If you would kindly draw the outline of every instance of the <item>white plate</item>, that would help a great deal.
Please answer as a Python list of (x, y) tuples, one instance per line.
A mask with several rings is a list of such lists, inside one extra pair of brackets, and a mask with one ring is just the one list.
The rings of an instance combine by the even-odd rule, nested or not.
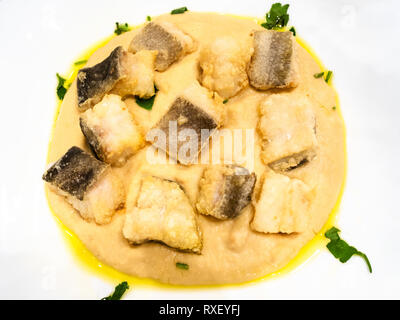
[[(400, 193), (400, 128), (399, 61), (400, 1), (325, 1), (304, 1), (290, 1), (290, 23), (296, 27), (298, 34), (312, 46), (328, 68), (334, 71), (334, 82), (339, 94), (347, 129), (348, 153), (348, 177), (339, 220), (343, 238), (359, 249), (367, 253), (375, 270), (369, 275), (363, 261), (356, 257), (343, 265), (324, 250), (287, 276), (246, 286), (200, 290), (170, 290), (151, 288), (137, 288), (129, 292), (127, 299), (199, 299), (203, 298), (234, 299), (315, 298), (399, 298), (400, 276), (399, 238), (400, 212), (397, 204)], [(192, 11), (211, 11), (263, 17), (273, 1), (256, 0), (236, 1), (229, 0), (217, 1), (143, 1), (32, 1), (0, 0), (0, 102), (2, 110), (0, 127), (1, 139), (0, 213), (0, 298), (76, 298), (97, 299), (112, 291), (112, 285), (83, 270), (72, 257), (47, 206), (41, 177), (44, 167), (55, 107), (56, 72), (66, 72), (70, 64), (85, 48), (113, 32), (115, 22), (142, 23), (147, 15), (157, 15), (185, 5)]]

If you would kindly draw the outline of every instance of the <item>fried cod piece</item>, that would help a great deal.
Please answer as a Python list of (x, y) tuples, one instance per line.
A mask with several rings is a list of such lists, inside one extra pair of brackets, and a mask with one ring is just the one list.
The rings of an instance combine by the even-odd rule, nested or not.
[(222, 220), (231, 219), (237, 217), (241, 212), (251, 201), (253, 191), (256, 180), (256, 173), (250, 173), (246, 168), (235, 165), (214, 165), (206, 168), (200, 181), (199, 188), (199, 196), (196, 205), (198, 212), (205, 215), (210, 215)]
[(185, 55), (192, 52), (196, 49), (195, 41), (188, 35), (182, 31), (173, 24), (168, 22), (150, 22), (144, 26), (140, 32), (134, 37), (128, 50), (134, 53), (138, 52), (141, 50), (157, 50), (158, 54), (155, 63), (155, 67), (157, 71), (164, 71), (172, 64)]
[(122, 166), (130, 156), (144, 146), (144, 139), (140, 128), (134, 120), (120, 96), (111, 94), (105, 96), (100, 103), (96, 104), (93, 108), (86, 111), (80, 116), (80, 127), (89, 144), (100, 160), (113, 165)]
[(94, 220), (98, 224), (105, 224), (110, 222), (115, 211), (123, 207), (125, 200), (125, 191), (121, 181), (112, 173), (112, 169), (106, 164), (96, 159), (92, 156), (78, 147), (74, 146), (69, 149), (66, 153), (45, 172), (42, 178), (47, 182), (52, 190), (65, 197), (68, 202), (77, 210), (84, 219), (89, 221)]
[[(224, 111), (222, 102), (212, 99), (210, 92), (206, 89), (195, 83), (184, 91), (180, 96), (176, 98), (169, 109), (154, 128), (163, 131), (166, 137), (166, 142), (158, 140), (152, 144), (168, 153), (170, 157), (177, 159), (181, 164), (189, 164), (196, 160), (200, 151), (208, 142), (209, 137), (213, 134), (216, 129), (222, 125), (224, 117)], [(175, 140), (177, 144), (170, 144), (170, 140)], [(188, 136), (193, 138), (186, 141)], [(189, 154), (185, 151), (190, 151)]]
[(253, 221), (251, 223), (251, 228), (256, 231), (266, 233), (296, 233), (305, 231), (307, 227), (310, 218), (309, 211), (310, 205), (312, 198), (312, 192), (306, 184), (297, 179), (291, 179), (287, 176), (270, 171), (265, 174), (260, 195), (254, 206), (255, 210)]
[(291, 99), (287, 96), (278, 94), (273, 94), (264, 100), (261, 104), (259, 110), (261, 116), (258, 125), (258, 130), (262, 139), (262, 150), (261, 157), (264, 163), (268, 165), (273, 169), (279, 171), (287, 171), (296, 168), (313, 160), (316, 155), (317, 146), (316, 129), (316, 120), (311, 106), (311, 102), (306, 98)]
[(201, 51), (199, 61), (199, 65), (201, 70), (200, 81), (202, 85), (213, 91), (216, 91), (219, 95), (225, 99), (231, 98), (248, 85), (248, 79), (246, 71), (246, 67), (250, 59), (252, 53), (252, 49), (240, 43), (232, 37), (222, 37), (215, 40)]
[(188, 198), (182, 189), (176, 182), (149, 176), (143, 179), (139, 193), (136, 205), (130, 212), (127, 212), (125, 222), (123, 228), (123, 235), (131, 244), (141, 244), (150, 241), (158, 241), (176, 249), (200, 254), (202, 246), (201, 234), (197, 225), (196, 216)]
[(296, 50), (296, 41), (291, 31), (282, 32), (272, 30), (254, 31), (254, 53), (249, 64), (248, 73), (250, 84), (255, 88), (261, 90), (266, 90), (270, 88), (285, 88), (296, 87), (298, 84), (298, 60)]
[(78, 106), (81, 110), (85, 110), (100, 102), (104, 95), (112, 90), (113, 92), (122, 96), (129, 95), (136, 95), (142, 98), (149, 98), (155, 94), (154, 87), (154, 64), (157, 51), (145, 51), (135, 55), (126, 51), (122, 46), (117, 46), (106, 59), (92, 67), (84, 68), (79, 71), (77, 77)]

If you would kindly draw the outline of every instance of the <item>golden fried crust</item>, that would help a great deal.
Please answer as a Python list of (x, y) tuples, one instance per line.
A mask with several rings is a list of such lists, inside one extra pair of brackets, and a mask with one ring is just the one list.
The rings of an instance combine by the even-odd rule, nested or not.
[(127, 212), (123, 230), (124, 237), (132, 244), (141, 244), (150, 241), (158, 241), (176, 249), (196, 253), (200, 253), (202, 246), (201, 234), (197, 224), (195, 213), (191, 205), (189, 200), (179, 185), (175, 182), (154, 177), (148, 176), (143, 179), (136, 205), (130, 212)]

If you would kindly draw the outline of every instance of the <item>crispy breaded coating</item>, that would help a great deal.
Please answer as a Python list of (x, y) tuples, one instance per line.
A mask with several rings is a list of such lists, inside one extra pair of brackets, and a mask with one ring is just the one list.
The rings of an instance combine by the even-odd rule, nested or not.
[(288, 96), (277, 94), (273, 94), (264, 100), (259, 107), (260, 117), (258, 125), (258, 130), (262, 139), (262, 151), (261, 155), (263, 162), (275, 170), (280, 171), (285, 171), (293, 169), (310, 161), (316, 156), (317, 147), (316, 128), (316, 122), (314, 113), (311, 106), (311, 102), (306, 98), (292, 99)]
[(307, 227), (309, 219), (309, 211), (312, 195), (310, 188), (300, 180), (296, 179), (291, 179), (287, 176), (270, 171), (265, 174), (259, 199), (255, 203), (255, 212), (253, 220), (251, 223), (251, 228), (256, 231), (266, 233), (288, 233), (286, 234), (301, 232), (305, 231)]
[(251, 85), (255, 88), (261, 90), (266, 90), (270, 88), (285, 88), (296, 87), (298, 83), (298, 65), (296, 49), (296, 42), (291, 31), (283, 32), (271, 30), (254, 31), (254, 53), (248, 68), (248, 74)]
[(99, 158), (103, 161), (116, 166), (122, 166), (130, 156), (144, 146), (144, 139), (140, 128), (133, 118), (120, 96), (110, 94), (105, 96), (100, 103), (96, 104), (93, 108), (86, 111), (80, 116), (80, 123), (81, 129), (91, 147)]
[(231, 98), (248, 85), (248, 79), (246, 71), (246, 68), (253, 50), (244, 43), (239, 43), (234, 37), (222, 37), (215, 40), (201, 51), (199, 61), (199, 65), (201, 69), (200, 80), (201, 84), (212, 91), (217, 92), (220, 96), (226, 99)]
[(148, 176), (143, 179), (139, 193), (136, 205), (131, 211), (127, 212), (123, 230), (123, 235), (127, 240), (133, 244), (141, 244), (150, 241), (158, 241), (178, 250), (200, 253), (202, 246), (201, 234), (197, 225), (196, 216), (189, 200), (179, 185), (175, 182), (154, 177)]

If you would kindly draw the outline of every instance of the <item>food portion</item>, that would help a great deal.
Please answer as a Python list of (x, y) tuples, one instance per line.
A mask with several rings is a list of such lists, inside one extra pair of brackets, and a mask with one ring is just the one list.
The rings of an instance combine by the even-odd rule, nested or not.
[(266, 90), (272, 88), (289, 88), (298, 86), (298, 66), (296, 44), (293, 34), (289, 31), (283, 32), (272, 30), (254, 31), (254, 53), (248, 68), (248, 74), (251, 85), (255, 88), (261, 90)]
[(43, 178), (55, 192), (64, 197), (80, 214), (86, 220), (93, 220), (99, 224), (109, 223), (115, 211), (124, 206), (125, 196), (124, 188), (121, 182), (112, 172), (110, 167), (104, 163), (97, 160), (91, 155), (79, 148), (74, 146), (68, 150), (65, 154), (46, 171)]
[(138, 52), (141, 50), (154, 50), (158, 51), (155, 66), (157, 71), (164, 71), (172, 64), (182, 58), (185, 54), (193, 52), (196, 47), (194, 40), (187, 34), (178, 28), (174, 24), (164, 21), (162, 22), (150, 22), (134, 37), (130, 45), (129, 50), (134, 53)]
[(258, 125), (258, 129), (262, 138), (262, 150), (261, 157), (264, 163), (268, 165), (273, 169), (279, 171), (286, 171), (294, 169), (313, 160), (317, 153), (316, 120), (310, 100), (305, 97), (299, 97), (295, 99), (287, 95), (279, 94), (272, 94), (261, 103), (259, 108), (260, 118)]
[[(217, 128), (221, 126), (223, 122), (224, 114), (221, 103), (212, 98), (209, 92), (195, 83), (182, 92), (175, 100), (154, 128), (165, 133), (166, 140), (157, 140), (154, 145), (163, 150), (171, 157), (183, 164), (189, 164), (198, 159), (198, 154), (203, 147), (207, 144), (209, 138)], [(192, 134), (193, 138), (187, 141), (183, 138), (184, 134)]]
[(204, 87), (208, 88), (209, 90), (217, 92), (222, 98), (227, 99), (233, 97), (248, 85), (248, 78), (246, 72), (246, 67), (250, 59), (252, 48), (247, 42), (241, 43), (237, 41), (234, 37), (222, 37), (217, 39), (203, 49), (200, 56), (199, 65), (201, 70), (200, 81)]
[(132, 28), (127, 24), (117, 24), (116, 36), (81, 64), (76, 80), (59, 78), (58, 94), (64, 98), (58, 114), (49, 150), (50, 167), (44, 174), (50, 206), (60, 219), (100, 261), (126, 274), (173, 284), (216, 284), (244, 282), (264, 276), (285, 266), (324, 225), (339, 196), (345, 173), (345, 141), (343, 124), (334, 92), (328, 80), (315, 76), (323, 71), (314, 58), (296, 40), (295, 31), (288, 31), (287, 5), (274, 6), (261, 26), (252, 19), (241, 19), (227, 15), (193, 12), (185, 10), (152, 18), (142, 26)]
[(296, 179), (292, 179), (284, 175), (275, 173), (270, 171), (265, 174), (261, 188), (261, 192), (258, 199), (255, 203), (255, 211), (253, 220), (251, 223), (251, 228), (256, 231), (266, 233), (297, 233), (306, 231), (310, 217), (310, 206), (312, 198), (312, 192), (310, 188), (300, 180)]
[(100, 102), (104, 95), (114, 89), (114, 92), (123, 96), (128, 95), (135, 95), (147, 98), (154, 95), (154, 83), (153, 66), (156, 52), (152, 51), (144, 51), (136, 55), (127, 52), (122, 46), (118, 46), (112, 51), (108, 57), (101, 62), (91, 67), (80, 69), (77, 76), (78, 105), (80, 109), (85, 110)]
[(118, 166), (122, 166), (126, 161), (131, 156), (137, 151), (144, 146), (144, 138), (140, 128), (133, 118), (119, 95), (106, 95), (102, 100), (91, 109), (84, 112), (80, 117), (80, 127), (89, 144), (99, 159), (107, 163)]
[(173, 248), (180, 250), (196, 253), (200, 253), (202, 246), (201, 234), (197, 225), (196, 216), (189, 200), (180, 186), (176, 182), (149, 176), (142, 180), (139, 194), (136, 205), (132, 210), (127, 212), (123, 230), (123, 234), (126, 239), (133, 244), (141, 244), (150, 241), (160, 241)]
[(231, 219), (237, 217), (246, 206), (250, 203), (254, 187), (256, 181), (256, 177), (254, 173), (251, 174), (247, 169), (236, 165), (214, 165), (205, 169), (204, 173), (199, 185), (199, 197), (196, 204), (198, 212), (205, 215), (209, 215), (222, 220)]

